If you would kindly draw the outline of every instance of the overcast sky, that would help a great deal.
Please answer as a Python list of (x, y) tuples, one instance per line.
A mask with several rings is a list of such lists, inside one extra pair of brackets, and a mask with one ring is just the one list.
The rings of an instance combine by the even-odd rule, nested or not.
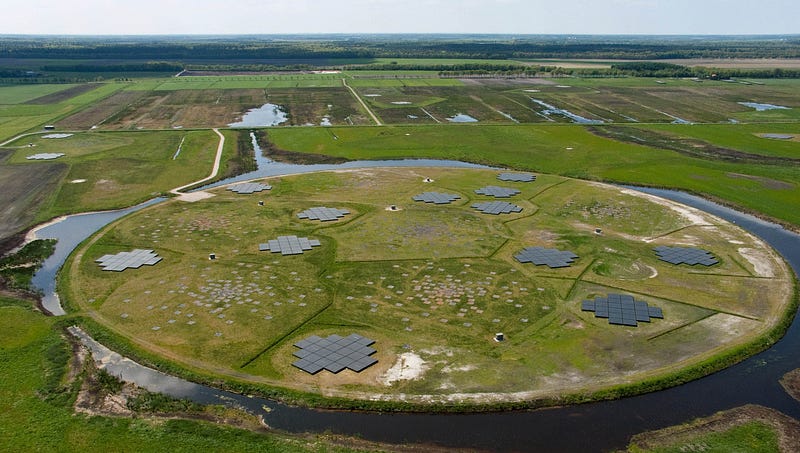
[(499, 33), (522, 34), (800, 34), (800, 0), (462, 0), (124, 0), (0, 0), (2, 11), (0, 34), (269, 34), (292, 33)]

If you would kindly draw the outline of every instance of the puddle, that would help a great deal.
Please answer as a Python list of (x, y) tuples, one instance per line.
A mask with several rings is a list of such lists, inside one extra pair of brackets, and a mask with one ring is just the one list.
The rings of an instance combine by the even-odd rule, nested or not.
[(478, 122), (478, 120), (468, 115), (459, 113), (451, 117), (446, 118), (448, 121), (458, 123), (465, 123)]
[(767, 133), (759, 135), (763, 138), (778, 140), (792, 140), (795, 136), (791, 134), (784, 134), (768, 133)]
[(533, 98), (530, 100), (546, 108), (541, 113), (548, 116), (551, 115), (560, 115), (571, 119), (574, 123), (583, 124), (602, 124), (605, 122), (601, 120), (592, 120), (573, 113), (567, 110), (558, 108), (543, 101)]
[(67, 138), (73, 135), (72, 133), (52, 133), (54, 134), (50, 134), (44, 135), (41, 137), (44, 139), (58, 139)]
[(236, 128), (274, 126), (278, 125), (284, 122), (288, 121), (287, 113), (283, 111), (281, 106), (274, 104), (268, 103), (258, 108), (248, 110), (243, 116), (241, 121), (227, 124), (229, 127)]
[(764, 111), (780, 109), (791, 109), (788, 107), (764, 103), (748, 102), (738, 102), (738, 104), (752, 108), (759, 112)]

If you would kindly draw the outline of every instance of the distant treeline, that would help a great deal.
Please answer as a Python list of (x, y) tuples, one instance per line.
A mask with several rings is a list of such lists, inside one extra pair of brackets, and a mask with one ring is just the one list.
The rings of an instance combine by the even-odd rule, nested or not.
[(41, 66), (41, 70), (47, 72), (73, 72), (88, 73), (117, 72), (121, 73), (126, 72), (178, 72), (183, 70), (184, 66), (178, 63), (158, 62), (147, 62), (143, 63), (119, 64), (85, 64), (63, 65), (47, 65)]
[(723, 80), (737, 78), (800, 78), (800, 69), (749, 69), (692, 67), (660, 62), (626, 62), (612, 65), (608, 68), (578, 68), (536, 67), (516, 67), (509, 69), (491, 69), (487, 66), (477, 66), (473, 68), (458, 70), (447, 70), (438, 72), (441, 77), (486, 77), (494, 75), (504, 77), (521, 77), (538, 75), (588, 77), (641, 77), (718, 79)]
[(353, 36), (329, 35), (318, 37), (297, 36), (290, 39), (275, 37), (144, 37), (140, 38), (78, 37), (0, 37), (0, 58), (152, 60), (188, 61), (193, 60), (340, 59), (397, 58), (525, 59), (530, 58), (630, 59), (635, 60), (701, 58), (800, 58), (800, 36), (734, 37), (666, 37), (580, 36), (508, 36), (494, 37), (395, 35)]

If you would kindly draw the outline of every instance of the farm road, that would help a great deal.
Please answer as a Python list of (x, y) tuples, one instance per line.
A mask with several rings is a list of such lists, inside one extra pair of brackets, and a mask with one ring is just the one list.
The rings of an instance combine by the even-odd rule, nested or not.
[[(224, 147), (225, 139), (224, 135), (215, 127), (213, 130), (220, 138), (217, 150), (213, 167), (210, 175), (205, 178), (201, 179), (171, 190), (171, 193), (179, 196), (183, 199), (188, 196), (191, 197), (191, 194), (184, 194), (180, 191), (187, 188), (210, 180), (217, 176), (219, 170), (223, 148)], [(192, 200), (186, 199), (186, 201), (194, 201)]]
[(346, 79), (343, 78), (342, 81), (343, 85), (350, 90), (350, 91), (376, 123), (376, 125), (381, 126), (382, 123), (357, 93), (355, 90), (346, 83)]

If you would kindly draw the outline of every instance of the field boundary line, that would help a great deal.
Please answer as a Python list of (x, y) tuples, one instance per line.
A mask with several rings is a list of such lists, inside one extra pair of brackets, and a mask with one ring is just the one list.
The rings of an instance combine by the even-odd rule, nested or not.
[(691, 321), (656, 334), (646, 338), (647, 341), (651, 341), (676, 331), (693, 325), (720, 313), (721, 312), (712, 312), (693, 321)]
[(612, 285), (606, 283), (602, 283), (591, 280), (586, 280), (586, 282), (623, 292), (634, 293), (639, 296), (659, 299), (674, 303), (716, 312), (754, 321), (762, 322), (763, 321), (760, 317), (730, 311), (719, 308), (708, 307), (667, 297), (649, 293), (645, 293), (640, 291), (634, 291)]

